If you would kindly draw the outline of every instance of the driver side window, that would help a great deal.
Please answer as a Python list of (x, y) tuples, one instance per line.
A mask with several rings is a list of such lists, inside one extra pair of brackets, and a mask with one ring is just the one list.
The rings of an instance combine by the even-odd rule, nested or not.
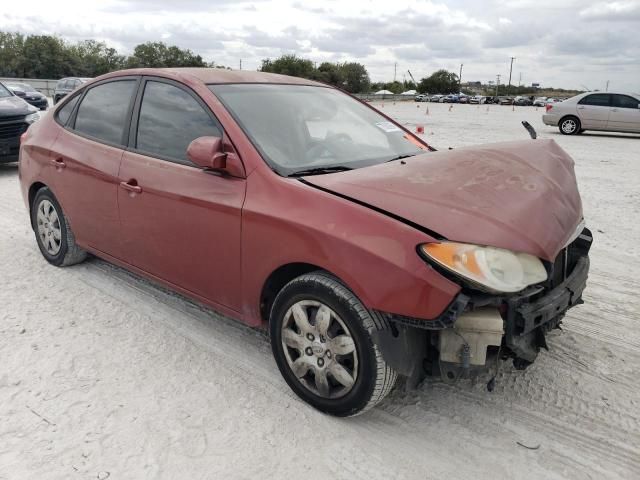
[(189, 145), (194, 139), (204, 136), (222, 136), (222, 130), (194, 97), (182, 89), (170, 84), (156, 81), (147, 81), (140, 108), (135, 146), (138, 151), (162, 158), (190, 165), (192, 164), (187, 158), (186, 152)]

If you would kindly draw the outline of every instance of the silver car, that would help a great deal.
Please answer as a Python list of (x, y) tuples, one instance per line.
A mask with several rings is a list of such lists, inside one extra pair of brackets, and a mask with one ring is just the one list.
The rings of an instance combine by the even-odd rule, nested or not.
[(557, 126), (562, 134), (568, 135), (579, 134), (587, 130), (640, 133), (640, 95), (636, 94), (604, 92), (588, 92), (573, 97), (559, 103), (546, 104), (546, 112), (543, 116), (543, 124), (553, 126)]

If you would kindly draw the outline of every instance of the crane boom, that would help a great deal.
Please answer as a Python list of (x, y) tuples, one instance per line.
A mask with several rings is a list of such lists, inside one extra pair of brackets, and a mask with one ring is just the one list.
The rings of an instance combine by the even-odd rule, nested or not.
[(407, 70), (408, 73), (413, 82), (413, 83), (417, 85), (417, 83), (414, 78), (410, 71), (411, 70)]

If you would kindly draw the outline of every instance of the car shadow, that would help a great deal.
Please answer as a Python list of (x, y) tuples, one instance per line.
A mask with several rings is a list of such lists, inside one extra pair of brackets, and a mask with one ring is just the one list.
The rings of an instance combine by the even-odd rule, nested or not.
[[(632, 133), (619, 133), (595, 132), (590, 131), (574, 136), (591, 137), (616, 138), (627, 139), (640, 139), (640, 135)], [(552, 132), (550, 131), (545, 133), (552, 134), (559, 136), (566, 136), (557, 131)]]

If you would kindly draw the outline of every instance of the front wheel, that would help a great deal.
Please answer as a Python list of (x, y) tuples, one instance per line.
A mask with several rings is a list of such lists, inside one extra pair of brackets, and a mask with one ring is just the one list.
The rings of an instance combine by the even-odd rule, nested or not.
[(580, 132), (581, 128), (580, 120), (576, 117), (572, 116), (568, 116), (561, 119), (559, 125), (559, 129), (562, 134), (567, 135), (572, 135), (576, 134)]
[(397, 375), (395, 371), (386, 364), (372, 338), (374, 332), (388, 328), (384, 320), (375, 320), (354, 294), (336, 278), (324, 272), (315, 272), (300, 276), (288, 283), (276, 297), (270, 316), (270, 333), (272, 350), (278, 367), (286, 382), (300, 398), (322, 412), (338, 416), (351, 416), (359, 414), (373, 407), (385, 397), (394, 385)]

